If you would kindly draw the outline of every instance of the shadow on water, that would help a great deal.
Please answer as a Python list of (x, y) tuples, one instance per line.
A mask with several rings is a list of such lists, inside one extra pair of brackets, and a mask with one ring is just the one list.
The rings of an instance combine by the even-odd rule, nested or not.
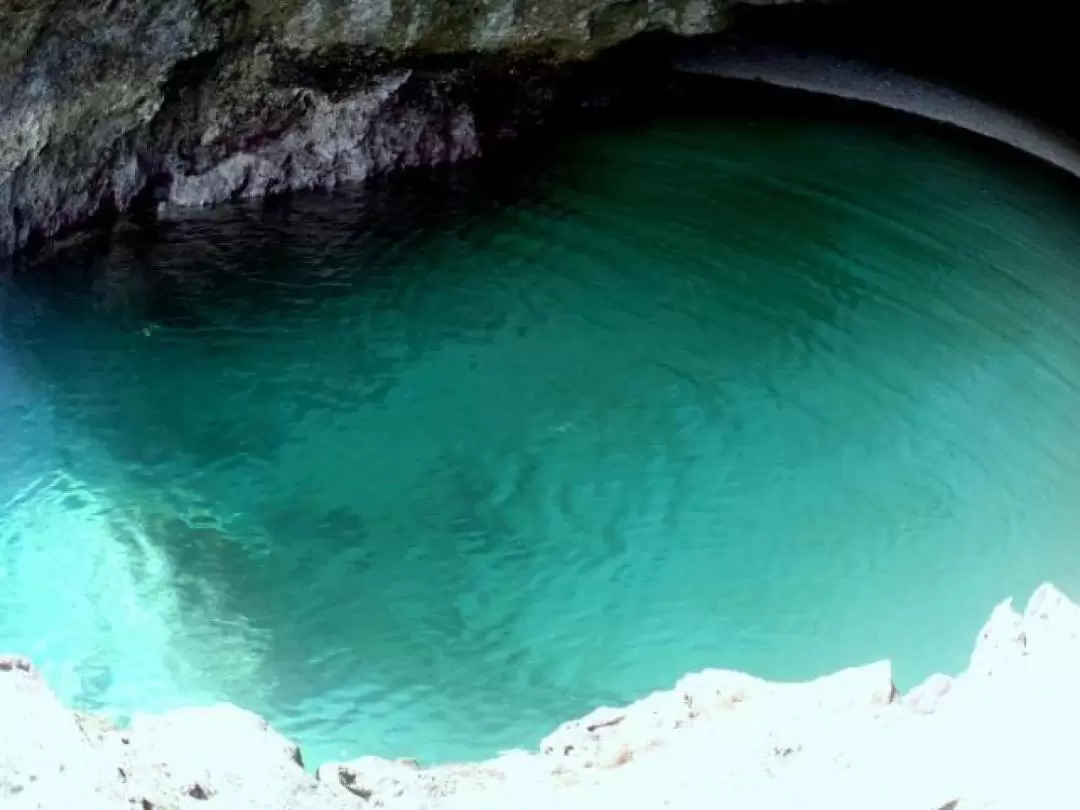
[[(534, 193), (538, 169), (545, 156), (538, 150), (515, 150), (511, 156), (423, 172), (411, 171), (330, 193), (309, 193), (276, 198), (263, 203), (229, 203), (216, 208), (174, 212), (169, 219), (151, 223), (129, 222), (112, 232), (85, 232), (74, 245), (11, 260), (4, 268), (20, 288), (48, 299), (57, 307), (82, 308), (88, 300), (105, 313), (138, 325), (177, 328), (199, 328), (249, 312), (290, 303), (306, 304), (353, 289), (353, 285), (386, 283), (378, 274), (393, 254), (458, 226), (461, 220), (481, 218)], [(335, 259), (348, 252), (362, 259), (346, 266)]]

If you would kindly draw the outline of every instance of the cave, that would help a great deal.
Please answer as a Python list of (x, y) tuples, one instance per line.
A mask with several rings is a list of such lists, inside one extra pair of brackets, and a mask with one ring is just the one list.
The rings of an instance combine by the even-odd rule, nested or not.
[[(1061, 4), (998, 13), (964, 2), (728, 3), (696, 0), (524, 4), (333, 0), (14, 0), (0, 13), (0, 253), (0, 652), (0, 741), (0, 797), (59, 810), (58, 795), (103, 797), (101, 807), (366, 808), (701, 806), (812, 806), (963, 810), (988, 797), (1013, 810), (1075, 796), (1064, 736), (1080, 713), (1078, 610), (1061, 591), (1080, 594), (1080, 450), (1073, 426), (1080, 399), (1080, 185), (1069, 161), (1047, 161), (992, 134), (1008, 115), (1069, 156), (1080, 125), (1071, 103), (1072, 58)], [(905, 75), (933, 97), (994, 104), (984, 121), (954, 127), (935, 114), (687, 69), (689, 59), (734, 45), (872, 66), (859, 81)], [(1034, 593), (1023, 612), (1001, 598)]]

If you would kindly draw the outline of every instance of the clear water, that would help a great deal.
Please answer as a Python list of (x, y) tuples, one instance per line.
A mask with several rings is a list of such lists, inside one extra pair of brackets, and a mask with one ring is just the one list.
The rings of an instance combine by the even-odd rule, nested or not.
[(902, 684), (963, 667), (976, 631), (995, 601), (1050, 579), (1080, 595), (1080, 208), (1070, 188), (1024, 164), (900, 124), (853, 123), (828, 116), (669, 118), (632, 131), (582, 134), (510, 174), (498, 165), (429, 181), (416, 177), (350, 197), (305, 200), (263, 214), (243, 207), (166, 228), (153, 240), (122, 236), (107, 253), (80, 252), (7, 277), (0, 286), (0, 646), (32, 656), (66, 700), (120, 714), (224, 699), (254, 709), (304, 745), (309, 763), (367, 753), (448, 761), (533, 744), (554, 725), (602, 703), (624, 703), (699, 667), (726, 666), (774, 678), (798, 678), (891, 656)]

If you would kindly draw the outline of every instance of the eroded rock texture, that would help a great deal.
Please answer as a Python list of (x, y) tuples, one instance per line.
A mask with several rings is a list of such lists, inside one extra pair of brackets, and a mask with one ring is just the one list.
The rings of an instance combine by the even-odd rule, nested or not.
[(226, 807), (232, 810), (334, 810), (350, 805), (310, 778), (302, 768), (299, 750), (254, 715), (231, 706), (179, 710), (166, 715), (138, 717), (129, 729), (120, 730), (97, 718), (66, 710), (28, 663), (16, 658), (0, 659), (0, 806), (7, 810), (127, 810), (179, 810), (198, 807)]
[(203, 0), (5, 0), (0, 3), (0, 256), (88, 221), (142, 204), (149, 208), (209, 204), (235, 197), (253, 197), (286, 190), (327, 188), (399, 166), (436, 164), (478, 154), (489, 139), (512, 133), (550, 104), (560, 64), (586, 57), (648, 29), (694, 35), (722, 28), (728, 0)]

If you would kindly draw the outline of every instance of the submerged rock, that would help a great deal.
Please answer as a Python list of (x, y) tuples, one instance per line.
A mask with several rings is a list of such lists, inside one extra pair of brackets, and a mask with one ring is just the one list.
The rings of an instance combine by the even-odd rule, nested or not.
[(649, 29), (696, 35), (723, 27), (728, 0), (550, 0), (546, 2), (417, 0), (10, 0), (0, 7), (0, 257), (35, 240), (135, 206), (160, 210), (300, 189), (326, 189), (395, 167), (443, 163), (479, 154), (487, 140), (512, 132), (550, 107), (558, 63), (589, 57), (601, 49)]
[(672, 690), (656, 693), (624, 708), (603, 708), (557, 728), (535, 752), (513, 751), (483, 763), (422, 767), (414, 761), (366, 757), (347, 763), (322, 765), (313, 779), (303, 768), (299, 750), (255, 715), (230, 706), (179, 710), (155, 717), (141, 716), (126, 730), (64, 708), (26, 659), (0, 658), (0, 807), (16, 809), (198, 808), (452, 810), (487, 808), (586, 809), (600, 807), (739, 808), (828, 807), (832, 810), (976, 810), (1020, 810), (1040, 806), (1069, 806), (1080, 800), (1080, 781), (1074, 774), (1072, 735), (1080, 723), (1080, 609), (1051, 586), (1042, 586), (1019, 615), (1008, 600), (997, 607), (976, 642), (969, 669), (954, 678), (937, 674), (902, 698), (896, 693), (888, 661), (854, 668), (805, 683), (772, 683), (737, 672), (713, 670), (686, 676)]

